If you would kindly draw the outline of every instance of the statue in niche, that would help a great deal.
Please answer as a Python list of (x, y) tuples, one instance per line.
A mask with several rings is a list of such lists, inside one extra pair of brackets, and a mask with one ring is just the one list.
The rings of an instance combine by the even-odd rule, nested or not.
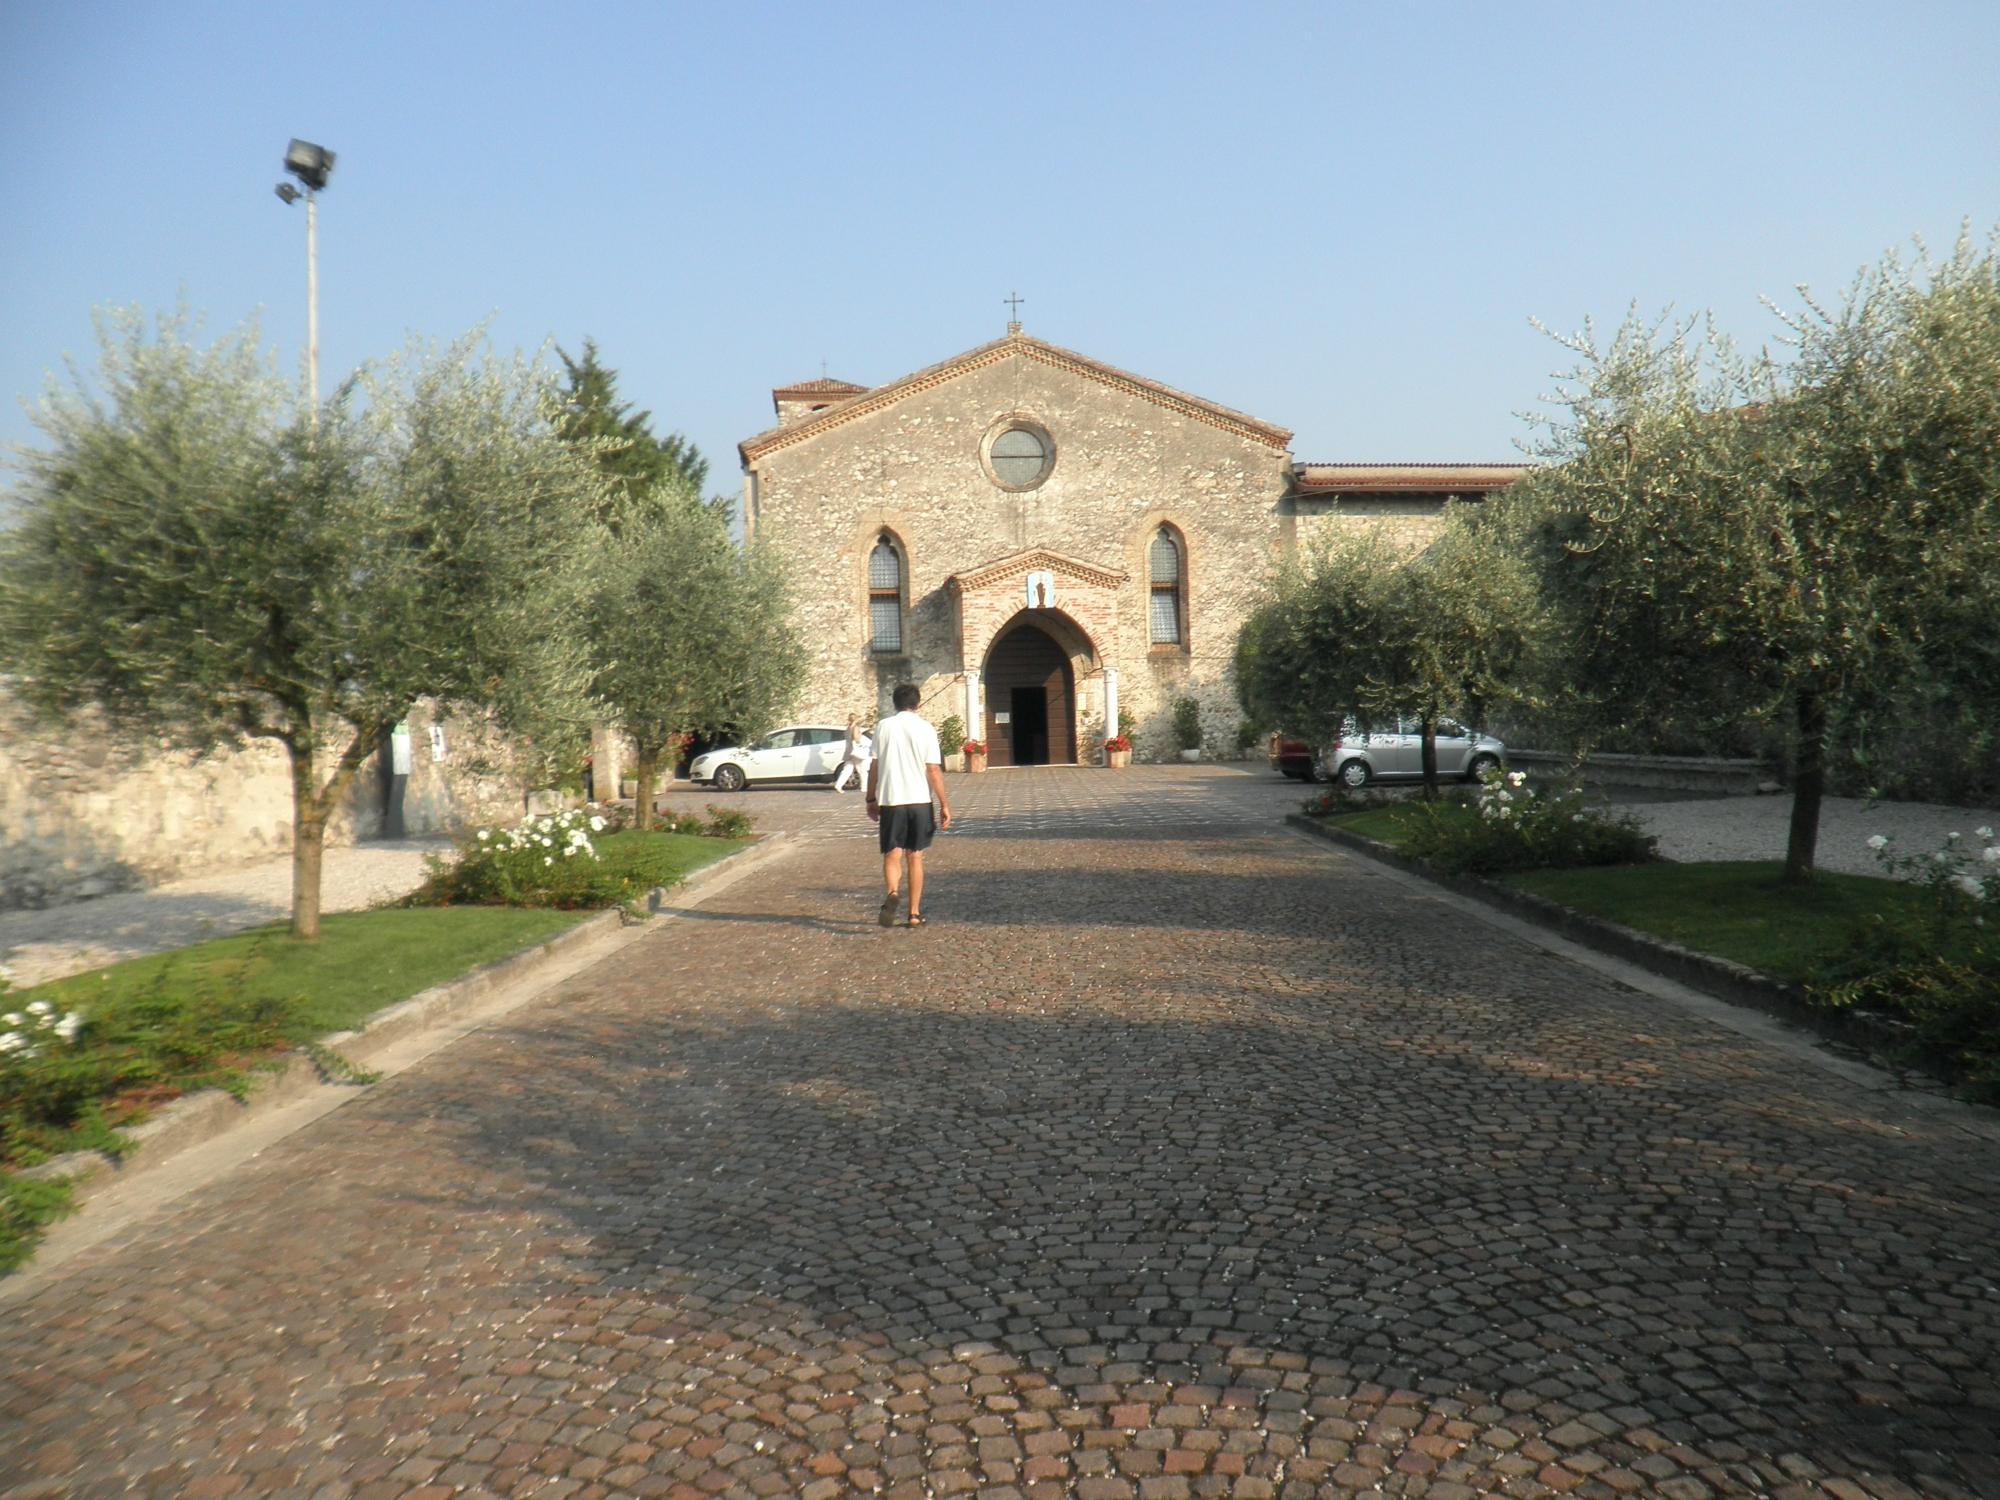
[(1053, 608), (1055, 599), (1053, 572), (1046, 570), (1038, 570), (1028, 573), (1026, 583), (1026, 594), (1028, 607), (1042, 609)]

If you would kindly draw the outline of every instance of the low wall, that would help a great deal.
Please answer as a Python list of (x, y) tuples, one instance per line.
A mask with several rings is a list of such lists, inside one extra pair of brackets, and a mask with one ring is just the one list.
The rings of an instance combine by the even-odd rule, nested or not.
[[(1706, 792), (1735, 795), (1754, 794), (1774, 786), (1773, 771), (1760, 761), (1744, 759), (1602, 753), (1591, 756), (1581, 768), (1581, 780), (1585, 786), (1618, 786)], [(1572, 757), (1564, 752), (1508, 749), (1508, 765), (1550, 779), (1566, 779)]]
[[(0, 690), (0, 909), (48, 906), (250, 863), (287, 853), (293, 840), (289, 765), (281, 746), (261, 741), (244, 749), (199, 757), (155, 743), (119, 741), (93, 715), (57, 731), (35, 723)], [(406, 833), (445, 832), (468, 822), (518, 818), (524, 803), (503, 745), (480, 725), (446, 720), (444, 759), (433, 760), (428, 709), (411, 714), (412, 758), (403, 804)], [(329, 830), (329, 843), (346, 844), (381, 833), (385, 809), (380, 766), (373, 757), (361, 771)]]

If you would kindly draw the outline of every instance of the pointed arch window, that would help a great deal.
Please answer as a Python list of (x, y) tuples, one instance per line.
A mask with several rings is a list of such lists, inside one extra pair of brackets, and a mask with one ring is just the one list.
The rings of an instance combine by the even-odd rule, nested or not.
[(1149, 615), (1149, 642), (1154, 645), (1180, 645), (1183, 641), (1185, 567), (1182, 547), (1172, 528), (1162, 524), (1148, 550), (1148, 568), (1150, 584)]
[(900, 654), (903, 649), (903, 600), (904, 562), (898, 549), (888, 534), (880, 536), (868, 559), (868, 601), (871, 651), (876, 654)]

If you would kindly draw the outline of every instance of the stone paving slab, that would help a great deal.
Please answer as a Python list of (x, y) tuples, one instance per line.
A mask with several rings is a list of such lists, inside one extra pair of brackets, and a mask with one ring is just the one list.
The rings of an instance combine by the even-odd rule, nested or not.
[(0, 1494), (287, 1496), (933, 1495), (1131, 1497), (1235, 1495), (1944, 1497), (2000, 1495), (2000, 1145), (1952, 1133), (1893, 1095), (1844, 1091), (1794, 1057), (1623, 987), (1275, 825), (1298, 791), (1219, 767), (955, 778), (966, 827), (938, 842), (927, 930), (876, 927), (869, 843), (839, 823), (698, 912), (374, 1090), (178, 1207), (83, 1256), (0, 1325)]

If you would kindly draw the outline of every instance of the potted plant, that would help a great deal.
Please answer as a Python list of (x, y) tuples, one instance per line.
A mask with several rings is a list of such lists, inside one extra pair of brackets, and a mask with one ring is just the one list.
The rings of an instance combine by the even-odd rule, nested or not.
[(1131, 740), (1120, 733), (1104, 741), (1106, 766), (1116, 769), (1129, 767), (1131, 760)]
[(965, 756), (965, 770), (970, 773), (984, 772), (987, 768), (987, 744), (983, 741), (972, 739), (965, 739), (961, 747)]
[(965, 727), (961, 718), (956, 714), (946, 717), (938, 726), (938, 734), (941, 752), (948, 767), (958, 769), (957, 757), (966, 744)]
[(1202, 733), (1199, 703), (1191, 697), (1184, 696), (1175, 700), (1171, 710), (1174, 733), (1183, 761), (1198, 761), (1201, 753)]

